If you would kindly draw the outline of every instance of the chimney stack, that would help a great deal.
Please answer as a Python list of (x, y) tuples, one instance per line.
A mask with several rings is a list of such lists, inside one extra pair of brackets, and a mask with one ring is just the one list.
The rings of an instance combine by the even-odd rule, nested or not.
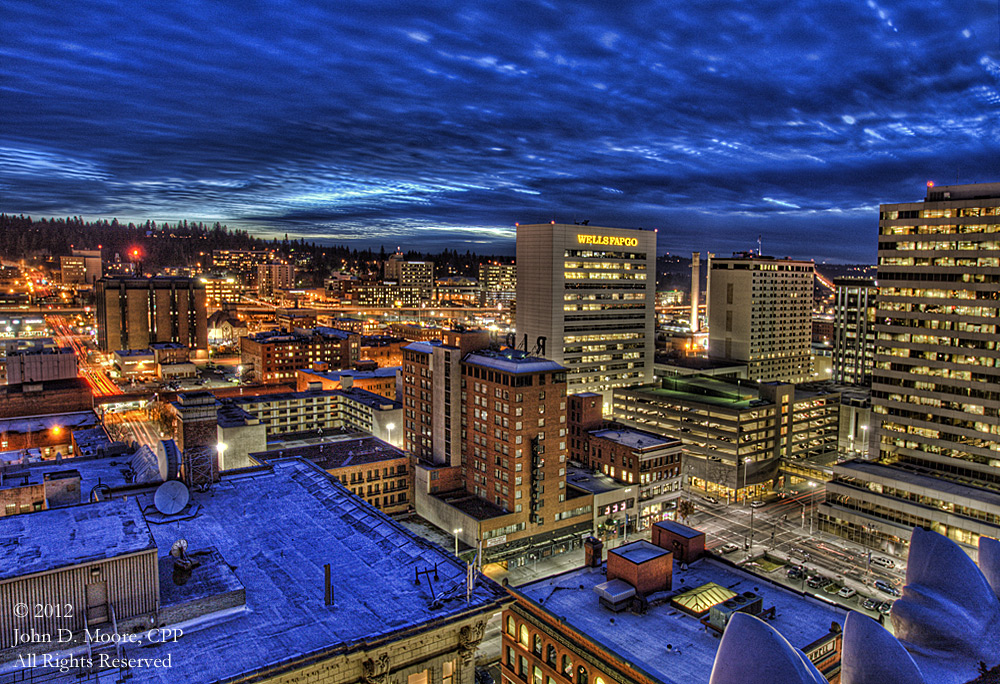
[(595, 537), (591, 536), (584, 540), (585, 562), (585, 567), (599, 567), (602, 565), (603, 543)]

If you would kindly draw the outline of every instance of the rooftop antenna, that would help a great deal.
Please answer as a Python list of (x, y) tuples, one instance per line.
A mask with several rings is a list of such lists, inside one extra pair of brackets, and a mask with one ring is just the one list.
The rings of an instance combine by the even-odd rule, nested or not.
[(760, 235), (759, 234), (757, 243), (758, 249), (758, 257), (762, 256), (762, 246), (761, 248), (762, 236)]
[(157, 489), (154, 495), (154, 504), (158, 511), (165, 515), (173, 515), (182, 511), (188, 503), (190, 498), (190, 493), (187, 487), (181, 482), (177, 480), (170, 480), (160, 485)]

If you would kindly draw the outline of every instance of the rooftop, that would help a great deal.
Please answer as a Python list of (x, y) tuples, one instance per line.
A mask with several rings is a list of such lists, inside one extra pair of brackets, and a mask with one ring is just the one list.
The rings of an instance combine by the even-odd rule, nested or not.
[[(371, 648), (380, 640), (425, 623), (440, 623), (468, 613), (495, 612), (506, 594), (488, 578), (477, 581), (469, 605), (465, 599), (465, 566), (441, 548), (413, 534), (347, 491), (334, 478), (312, 464), (299, 459), (287, 459), (247, 473), (225, 476), (209, 493), (192, 492), (193, 503), (202, 506), (197, 517), (152, 527), (156, 543), (163, 556), (179, 537), (188, 540), (190, 549), (216, 548), (246, 589), (247, 610), (219, 623), (186, 633), (179, 642), (144, 647), (143, 657), (172, 656), (172, 667), (136, 670), (142, 681), (166, 684), (212, 682), (229, 679), (286, 661), (299, 661), (319, 653), (335, 654), (360, 646)], [(323, 578), (325, 564), (331, 564), (334, 606), (324, 605)], [(414, 572), (436, 566), (439, 580), (424, 578), (415, 585)], [(151, 504), (152, 495), (141, 495), (140, 506)]]
[(665, 520), (654, 523), (654, 527), (658, 527), (662, 529), (667, 530), (685, 538), (696, 538), (704, 534), (702, 531), (696, 529), (683, 524), (668, 520)]
[(71, 471), (80, 476), (80, 502), (88, 501), (96, 487), (103, 485), (114, 488), (157, 483), (161, 481), (158, 456), (143, 444), (134, 452), (122, 453), (94, 458), (65, 458), (61, 460), (42, 460), (19, 465), (7, 465), (0, 489), (43, 483), (46, 475), (55, 477)]
[(76, 429), (72, 431), (72, 439), (76, 446), (74, 454), (75, 458), (97, 456), (102, 452), (107, 450), (114, 444), (103, 425), (97, 425), (96, 427), (90, 428)]
[(41, 432), (57, 427), (73, 431), (96, 427), (101, 423), (93, 411), (81, 411), (79, 412), (50, 414), (17, 418), (0, 419), (0, 433), (16, 433), (21, 434)]
[(890, 466), (864, 460), (850, 460), (833, 466), (834, 474), (840, 476), (853, 476), (865, 479), (881, 478), (913, 488), (914, 487), (940, 493), (945, 501), (954, 501), (959, 498), (990, 505), (1000, 509), (1000, 492), (990, 490), (970, 484), (966, 484), (942, 477), (923, 474), (914, 470), (915, 466), (899, 463)]
[(457, 347), (446, 346), (440, 340), (432, 340), (430, 341), (421, 341), (413, 342), (402, 348), (405, 350), (413, 351), (427, 354), (431, 354), (435, 348), (442, 347), (440, 348), (457, 349)]
[(669, 551), (644, 540), (639, 540), (611, 549), (607, 552), (626, 559), (633, 563), (638, 564), (663, 556), (670, 553)]
[(622, 445), (632, 449), (656, 449), (664, 447), (680, 447), (682, 443), (678, 439), (666, 438), (649, 432), (628, 428), (621, 428), (617, 429), (606, 429), (591, 431), (590, 435)]
[(153, 348), (147, 349), (131, 349), (115, 350), (114, 354), (120, 357), (135, 357), (144, 356), (153, 357)]
[(568, 485), (593, 494), (600, 494), (621, 489), (625, 489), (628, 486), (615, 482), (612, 478), (597, 472), (591, 472), (591, 470), (584, 468), (569, 466), (567, 469), (566, 481)]
[(448, 492), (431, 495), (475, 519), (481, 521), (486, 520), (510, 514), (506, 510), (487, 501), (462, 490)]
[(365, 437), (289, 447), (249, 454), (251, 457), (260, 462), (269, 461), (280, 458), (295, 457), (307, 459), (325, 470), (351, 466), (364, 465), (407, 458), (404, 451), (373, 437)]
[(464, 363), (488, 368), (502, 372), (515, 374), (530, 373), (555, 372), (567, 370), (564, 366), (544, 358), (530, 356), (523, 352), (507, 349), (497, 352), (485, 350), (470, 353), (464, 358)]
[[(594, 587), (606, 582), (602, 569), (586, 567), (517, 587), (514, 591), (529, 599), (551, 615), (664, 684), (695, 684), (708, 682), (720, 640), (706, 629), (699, 620), (683, 613), (668, 603), (658, 604), (655, 599), (645, 614), (634, 614), (630, 611), (614, 613), (600, 606)], [(674, 562), (672, 596), (712, 583), (736, 593), (750, 591), (763, 597), (763, 608), (776, 607), (776, 616), (770, 622), (794, 647), (802, 648), (827, 635), (832, 621), (843, 624), (847, 611), (819, 600), (779, 586), (711, 557), (705, 557), (687, 566)]]
[(638, 391), (660, 397), (711, 405), (734, 410), (740, 410), (750, 408), (752, 402), (760, 401), (759, 390), (757, 384), (746, 380), (738, 381), (698, 375), (679, 378), (665, 378), (661, 385), (648, 385), (628, 391)]
[(148, 525), (143, 518), (137, 499), (133, 498), (127, 501), (119, 499), (92, 504), (57, 508), (30, 514), (0, 517), (0, 545), (5, 561), (0, 567), (0, 580), (32, 574), (137, 552), (156, 547)]
[(323, 371), (317, 371), (306, 369), (302, 369), (298, 371), (304, 374), (333, 381), (338, 381), (345, 376), (349, 376), (357, 380), (364, 379), (384, 378), (395, 377), (397, 373), (402, 370), (402, 366), (393, 366), (391, 367), (380, 367), (371, 371), (363, 371), (347, 369), (343, 370)]

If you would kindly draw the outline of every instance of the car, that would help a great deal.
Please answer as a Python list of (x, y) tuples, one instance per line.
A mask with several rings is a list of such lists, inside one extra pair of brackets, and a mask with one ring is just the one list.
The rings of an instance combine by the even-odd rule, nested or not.
[(877, 608), (878, 612), (884, 615), (889, 615), (891, 610), (892, 604), (888, 602), (881, 602)]
[(873, 565), (877, 565), (881, 567), (888, 568), (895, 568), (895, 563), (893, 560), (882, 557), (872, 557), (871, 562)]
[(751, 502), (750, 506), (753, 508), (760, 508), (764, 506), (765, 502), (758, 500), (754, 500), (756, 501)]
[(723, 554), (727, 554), (732, 553), (738, 551), (740, 547), (734, 543), (730, 542), (723, 545), (720, 549)]
[(846, 586), (841, 588), (837, 595), (842, 598), (849, 599), (853, 597), (857, 594), (857, 591), (852, 588)]
[(891, 596), (897, 597), (900, 596), (900, 591), (887, 582), (880, 580), (875, 580), (873, 586), (880, 591)]
[(475, 673), (475, 680), (476, 684), (494, 684), (494, 678), (488, 670), (484, 668), (476, 668)]
[(817, 574), (809, 577), (807, 581), (807, 585), (812, 588), (816, 588), (824, 586), (829, 583), (829, 580), (821, 575)]
[(787, 569), (787, 578), (794, 580), (798, 580), (804, 577), (805, 574), (802, 568), (794, 566)]
[(864, 609), (876, 611), (881, 603), (873, 598), (869, 597), (865, 598), (861, 605)]
[(711, 496), (707, 496), (703, 497), (704, 501), (711, 504), (718, 504), (719, 502), (720, 501), (716, 498)]

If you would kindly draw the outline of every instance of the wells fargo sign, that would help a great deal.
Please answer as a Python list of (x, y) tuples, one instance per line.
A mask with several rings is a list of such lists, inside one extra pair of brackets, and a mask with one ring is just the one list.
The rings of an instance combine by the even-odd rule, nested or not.
[(588, 235), (578, 234), (577, 238), (580, 244), (611, 246), (625, 246), (634, 247), (638, 246), (638, 238), (622, 237), (602, 235)]

